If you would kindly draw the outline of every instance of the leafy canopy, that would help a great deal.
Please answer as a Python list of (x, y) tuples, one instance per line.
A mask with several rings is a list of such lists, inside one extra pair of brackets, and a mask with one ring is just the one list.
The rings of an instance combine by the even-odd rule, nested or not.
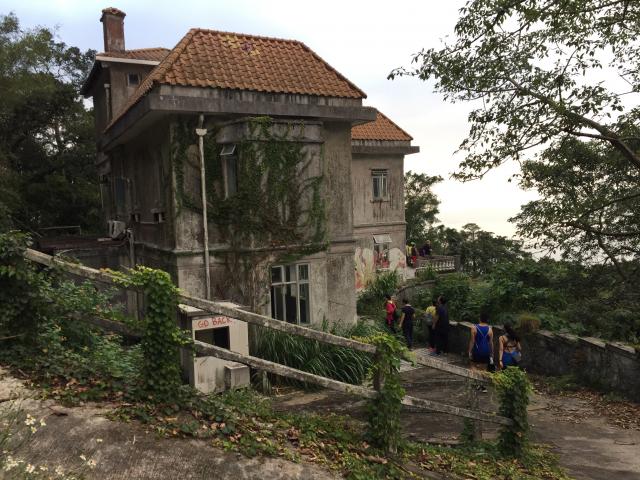
[(419, 243), (425, 240), (427, 228), (437, 220), (438, 209), (440, 201), (432, 190), (433, 185), (443, 180), (440, 176), (429, 176), (423, 173), (415, 173), (411, 171), (406, 171), (404, 181), (404, 187), (405, 217), (407, 228), (406, 234), (407, 242), (414, 242)]
[[(413, 56), (413, 67), (395, 69), (389, 76), (408, 75), (434, 81), (436, 90), (451, 102), (470, 102), (474, 108), (469, 115), (470, 132), (460, 147), (466, 155), (455, 176), (463, 181), (477, 178), (506, 161), (528, 162), (523, 170), (523, 186), (543, 190), (548, 201), (532, 202), (517, 220), (520, 234), (545, 238), (547, 247), (560, 249), (568, 255), (584, 251), (613, 261), (618, 254), (637, 255), (638, 230), (636, 200), (639, 192), (637, 179), (640, 168), (639, 140), (640, 44), (640, 2), (633, 0), (469, 0), (461, 10), (454, 37), (440, 47), (424, 50)], [(602, 188), (592, 197), (588, 191), (596, 174), (601, 180), (599, 187), (610, 184), (609, 192)], [(569, 194), (562, 191), (568, 185)]]
[(87, 110), (78, 94), (79, 86), (88, 73), (95, 51), (84, 52), (56, 40), (54, 32), (44, 27), (28, 30), (21, 29), (17, 16), (10, 14), (0, 17), (0, 133), (0, 227), (16, 226), (36, 229), (43, 226), (77, 224), (90, 229), (96, 229), (100, 205), (95, 168), (95, 145), (92, 114)]

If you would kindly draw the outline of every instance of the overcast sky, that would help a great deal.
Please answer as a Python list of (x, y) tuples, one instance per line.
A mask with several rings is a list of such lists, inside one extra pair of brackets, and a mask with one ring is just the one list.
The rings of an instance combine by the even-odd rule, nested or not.
[(516, 170), (515, 166), (505, 166), (481, 180), (464, 184), (448, 178), (461, 159), (453, 154), (468, 132), (467, 115), (470, 106), (446, 104), (430, 85), (410, 77), (388, 81), (387, 74), (395, 67), (408, 65), (412, 54), (424, 47), (437, 46), (444, 37), (452, 33), (458, 9), (464, 2), (460, 0), (384, 1), (326, 0), (322, 2), (237, 0), (130, 1), (120, 0), (109, 3), (86, 0), (0, 0), (0, 13), (16, 12), (24, 28), (37, 25), (58, 26), (58, 36), (68, 44), (85, 49), (103, 50), (102, 26), (99, 20), (102, 7), (112, 6), (125, 11), (125, 40), (127, 48), (173, 47), (191, 26), (301, 40), (368, 94), (365, 104), (379, 109), (412, 135), (422, 152), (406, 157), (405, 169), (441, 175), (446, 180), (435, 189), (441, 200), (440, 220), (447, 226), (458, 228), (473, 221), (484, 229), (508, 236), (514, 234), (514, 226), (506, 220), (518, 212), (520, 205), (534, 198), (534, 193), (521, 191), (509, 178)]

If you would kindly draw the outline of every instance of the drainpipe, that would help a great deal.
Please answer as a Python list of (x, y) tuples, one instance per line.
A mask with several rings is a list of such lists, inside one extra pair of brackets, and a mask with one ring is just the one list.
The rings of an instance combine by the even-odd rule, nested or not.
[(111, 98), (110, 84), (109, 83), (105, 83), (104, 85), (106, 101), (107, 117), (107, 122), (109, 122), (110, 121), (112, 117)]
[(210, 270), (209, 247), (208, 231), (207, 208), (206, 182), (204, 152), (204, 136), (207, 132), (207, 129), (203, 128), (204, 119), (204, 115), (200, 113), (198, 128), (195, 130), (198, 137), (199, 144), (200, 162), (201, 184), (203, 218), (203, 231), (204, 253), (205, 267), (206, 289), (205, 299), (210, 299)]

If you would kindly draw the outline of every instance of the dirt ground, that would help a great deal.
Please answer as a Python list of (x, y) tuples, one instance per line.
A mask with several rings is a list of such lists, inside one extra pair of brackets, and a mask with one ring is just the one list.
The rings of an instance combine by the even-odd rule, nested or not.
[[(65, 409), (49, 401), (34, 400), (19, 381), (0, 368), (0, 400), (19, 394), (21, 407), (37, 418), (45, 417), (47, 425), (38, 431), (28, 449), (18, 453), (33, 464), (46, 464), (53, 468), (60, 465), (67, 471), (84, 472), (88, 479), (161, 479), (170, 478), (193, 479), (255, 479), (266, 480), (305, 479), (314, 480), (337, 478), (314, 465), (267, 458), (250, 459), (213, 448), (203, 441), (176, 439), (161, 439), (137, 425), (110, 421), (105, 417), (109, 406)], [(534, 441), (550, 445), (559, 456), (561, 465), (576, 479), (608, 480), (640, 480), (640, 430), (621, 428), (595, 410), (586, 399), (535, 393), (529, 411)], [(402, 374), (405, 388), (410, 395), (462, 406), (466, 400), (466, 387), (464, 379), (427, 368), (407, 369)], [(365, 420), (364, 402), (356, 397), (327, 391), (311, 392), (293, 391), (274, 400), (275, 408), (289, 411), (336, 412)], [(455, 441), (462, 428), (462, 420), (448, 415), (405, 408), (402, 419), (405, 435), (418, 440), (447, 443)], [(480, 409), (496, 412), (497, 401), (490, 390), (480, 394)], [(485, 423), (482, 428), (484, 438), (495, 438), (497, 427)], [(88, 470), (86, 461), (95, 461), (96, 466)], [(457, 358), (448, 358), (454, 364)]]

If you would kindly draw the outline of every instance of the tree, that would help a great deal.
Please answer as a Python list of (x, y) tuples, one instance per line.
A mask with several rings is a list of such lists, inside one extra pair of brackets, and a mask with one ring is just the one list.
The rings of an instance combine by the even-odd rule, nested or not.
[(87, 229), (97, 229), (100, 204), (95, 166), (95, 145), (92, 115), (84, 106), (78, 94), (79, 86), (88, 73), (95, 51), (83, 52), (56, 40), (53, 32), (46, 28), (22, 30), (16, 15), (10, 14), (0, 18), (0, 137), (0, 227), (15, 226), (34, 230), (44, 226), (78, 224)]
[(440, 176), (429, 176), (426, 174), (415, 173), (411, 171), (406, 171), (404, 181), (405, 187), (404, 194), (406, 230), (406, 234), (407, 242), (414, 242), (418, 243), (424, 241), (427, 231), (428, 226), (437, 221), (438, 208), (440, 201), (431, 189), (433, 185), (443, 180)]
[[(470, 130), (460, 149), (467, 152), (456, 178), (467, 180), (481, 177), (488, 171), (508, 160), (529, 161), (529, 174), (537, 163), (553, 167), (558, 152), (566, 158), (570, 147), (580, 148), (579, 140), (593, 143), (593, 149), (606, 149), (608, 157), (615, 153), (617, 164), (624, 174), (637, 178), (640, 171), (640, 154), (636, 146), (640, 138), (640, 107), (634, 94), (640, 91), (640, 2), (633, 0), (468, 0), (455, 27), (455, 39), (441, 48), (424, 50), (413, 57), (415, 68), (398, 68), (389, 76), (412, 75), (424, 80), (433, 79), (437, 90), (449, 101), (473, 102), (474, 110), (469, 114)], [(602, 232), (628, 236), (638, 236), (637, 224), (632, 231), (607, 217), (611, 204), (620, 204), (627, 209), (627, 198), (638, 193), (638, 180), (619, 196), (600, 196), (600, 203), (579, 206), (602, 214)], [(552, 237), (546, 237), (555, 247), (581, 250), (581, 243), (551, 242)], [(544, 230), (524, 227), (521, 232), (547, 236)], [(525, 177), (524, 186), (531, 185), (531, 177)], [(568, 173), (558, 179), (557, 186), (568, 177)]]
[(549, 249), (560, 248), (565, 258), (581, 262), (601, 261), (603, 257), (614, 266), (619, 276), (625, 280), (629, 280), (630, 270), (638, 268), (637, 262), (629, 263), (629, 259), (640, 259), (640, 191), (636, 173), (626, 167), (626, 160), (612, 147), (591, 142), (583, 142), (568, 138), (559, 148), (544, 153), (539, 161), (524, 162), (522, 169), (523, 184), (539, 191), (541, 199), (527, 203), (513, 220), (517, 222), (519, 232), (526, 236), (539, 239), (533, 247)]

